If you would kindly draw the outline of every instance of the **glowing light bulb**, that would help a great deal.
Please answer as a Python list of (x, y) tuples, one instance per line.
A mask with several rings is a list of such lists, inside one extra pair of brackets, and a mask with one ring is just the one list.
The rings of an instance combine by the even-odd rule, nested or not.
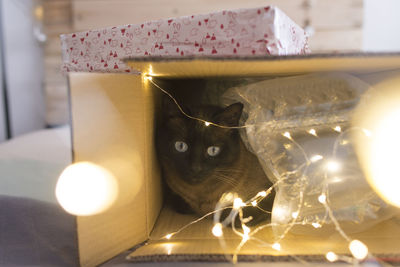
[(165, 247), (167, 251), (167, 255), (171, 255), (173, 247), (173, 244), (169, 243), (167, 243), (166, 245), (165, 243)]
[(233, 200), (234, 196), (235, 195), (231, 192), (227, 192), (229, 193), (225, 193), (221, 198), (222, 201), (229, 202)]
[(368, 137), (371, 137), (372, 135), (371, 131), (370, 131), (366, 129), (362, 129), (363, 133)]
[(287, 211), (287, 210), (279, 206), (277, 206), (273, 208), (273, 216), (279, 221), (284, 221), (286, 219)]
[(352, 240), (349, 245), (349, 247), (350, 251), (355, 258), (359, 260), (362, 260), (366, 258), (368, 254), (368, 249), (366, 245), (360, 241), (358, 240)]
[(318, 201), (323, 204), (326, 203), (326, 195), (325, 194), (321, 194), (318, 198)]
[(330, 262), (334, 262), (338, 260), (338, 256), (333, 252), (328, 252), (326, 255), (326, 259)]
[(207, 128), (210, 124), (211, 123), (206, 121), (204, 123), (206, 127), (207, 125)]
[(339, 177), (335, 176), (336, 177), (331, 177), (333, 178), (329, 179), (329, 182), (334, 183), (339, 183), (343, 181), (343, 179)]
[(289, 132), (285, 132), (284, 134), (283, 132), (283, 136), (289, 139), (292, 139), (291, 134)]
[(242, 237), (242, 242), (247, 242), (250, 238), (248, 233), (244, 233)]
[(321, 224), (316, 222), (312, 223), (312, 226), (315, 228), (320, 228), (321, 226)]
[(251, 202), (251, 203), (253, 207), (257, 206), (257, 201), (255, 200)]
[(377, 127), (371, 140), (370, 148), (369, 163), (370, 174), (368, 177), (368, 181), (381, 197), (388, 202), (393, 205), (400, 207), (400, 194), (397, 192), (400, 185), (400, 180), (398, 175), (399, 162), (398, 151), (400, 151), (400, 108), (391, 114), (388, 114)]
[(80, 216), (87, 216), (102, 213), (112, 206), (116, 199), (118, 194), (118, 185), (114, 176), (106, 169), (98, 165), (87, 162), (81, 162), (70, 165), (63, 171), (58, 180), (55, 191), (56, 197), (60, 205), (69, 213)]
[(311, 129), (307, 132), (312, 135), (317, 136), (316, 131), (315, 129)]
[(331, 160), (327, 162), (326, 165), (327, 170), (331, 172), (336, 172), (340, 169), (340, 165), (337, 161)]
[(171, 238), (173, 234), (167, 234), (165, 237), (166, 239), (170, 239)]
[(219, 237), (223, 236), (222, 225), (221, 223), (217, 223), (213, 226), (212, 230), (212, 234), (217, 237)]
[(272, 248), (278, 251), (282, 250), (281, 249), (281, 245), (278, 243), (274, 243), (272, 246)]
[(319, 161), (319, 160), (323, 159), (323, 156), (319, 155), (315, 155), (311, 157), (310, 160), (310, 161), (314, 163), (315, 162)]
[(337, 132), (341, 132), (341, 130), (342, 130), (340, 126), (336, 126), (335, 128), (334, 126), (334, 130)]
[(152, 80), (152, 76), (150, 74), (146, 74), (143, 76), (145, 80), (153, 81)]
[(261, 191), (257, 193), (257, 197), (266, 197), (267, 196), (267, 192), (265, 191)]
[(236, 198), (234, 199), (233, 208), (235, 209), (239, 209), (241, 207), (245, 206), (245, 202), (244, 204), (241, 198)]
[(295, 219), (298, 217), (299, 213), (300, 212), (295, 211), (297, 212), (292, 212), (292, 218)]

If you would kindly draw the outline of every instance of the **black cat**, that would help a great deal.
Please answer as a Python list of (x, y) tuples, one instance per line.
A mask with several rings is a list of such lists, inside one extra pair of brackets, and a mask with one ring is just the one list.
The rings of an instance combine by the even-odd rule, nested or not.
[[(183, 115), (174, 102), (168, 98), (163, 99), (162, 117), (157, 130), (156, 139), (157, 150), (163, 173), (163, 177), (169, 189), (168, 198), (176, 210), (182, 213), (195, 213), (199, 215), (203, 215), (214, 210), (217, 203), (222, 195), (227, 192), (235, 192), (245, 201), (253, 197), (259, 192), (270, 187), (271, 183), (264, 173), (256, 157), (246, 149), (242, 142), (237, 129), (222, 128), (189, 118)], [(236, 103), (225, 108), (209, 105), (194, 107), (183, 107), (184, 111), (191, 116), (225, 126), (238, 126), (244, 104)], [(244, 216), (253, 216), (252, 225), (271, 217), (265, 210), (271, 211), (274, 193), (258, 204), (261, 209), (250, 207), (244, 209)]]

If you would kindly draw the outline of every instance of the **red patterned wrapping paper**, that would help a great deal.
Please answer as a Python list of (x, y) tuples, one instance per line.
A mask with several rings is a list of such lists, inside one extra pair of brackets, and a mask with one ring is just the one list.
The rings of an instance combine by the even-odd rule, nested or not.
[(269, 6), (268, 7), (217, 12), (204, 15), (195, 15), (155, 21), (134, 25), (127, 25), (83, 32), (61, 35), (63, 58), (63, 70), (69, 72), (135, 72), (123, 63), (122, 58), (141, 58), (147, 56), (155, 56), (172, 57), (183, 56), (210, 57), (215, 56), (222, 57), (263, 55), (284, 55), (303, 54), (308, 52), (307, 37), (304, 31), (281, 11), (277, 7)]

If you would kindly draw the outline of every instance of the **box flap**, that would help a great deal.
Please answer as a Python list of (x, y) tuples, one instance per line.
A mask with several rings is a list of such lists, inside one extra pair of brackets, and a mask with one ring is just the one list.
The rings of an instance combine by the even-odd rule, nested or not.
[[(175, 231), (198, 218), (194, 216), (178, 214), (169, 209), (163, 209), (161, 214), (149, 241), (128, 256), (130, 261), (152, 261), (156, 260), (171, 261), (191, 261), (195, 260), (210, 261), (226, 261), (225, 254), (231, 257), (242, 239), (234, 234), (230, 228), (224, 228), (224, 241), (222, 242), (212, 235), (211, 231), (213, 224), (212, 219), (206, 219), (194, 224), (175, 235), (169, 240), (162, 238), (167, 234)], [(305, 260), (317, 260), (326, 262), (325, 254), (330, 251), (340, 254), (349, 254), (348, 243), (337, 233), (331, 235), (326, 233), (324, 228), (312, 230), (316, 233), (311, 236), (288, 234), (281, 242), (281, 251), (274, 250), (270, 247), (262, 246), (255, 241), (248, 241), (240, 251), (240, 258), (247, 261), (255, 260), (278, 261), (296, 261), (292, 256), (296, 255)], [(368, 246), (370, 253), (377, 257), (383, 258), (392, 255), (389, 261), (396, 262), (400, 261), (400, 221), (398, 217), (377, 225), (365, 232), (352, 234), (352, 238), (360, 240)], [(271, 244), (275, 242), (272, 231), (269, 227), (259, 232), (256, 236)]]
[(116, 203), (106, 212), (95, 216), (81, 217), (77, 219), (80, 259), (82, 266), (93, 266), (105, 261), (127, 249), (147, 239), (160, 210), (162, 198), (158, 170), (152, 144), (154, 108), (152, 90), (148, 90), (143, 86), (141, 77), (136, 75), (116, 74), (76, 73), (70, 73), (71, 106), (74, 162), (87, 161), (100, 165), (110, 171), (118, 181), (119, 194)]
[(143, 73), (159, 77), (168, 77), (172, 78), (183, 77), (206, 77), (236, 76), (279, 75), (290, 75), (302, 73), (338, 71), (349, 71), (355, 73), (364, 73), (388, 70), (400, 68), (400, 53), (350, 53), (348, 54), (320, 54), (289, 56), (247, 57), (239, 57), (197, 58), (199, 57), (185, 58), (168, 57), (158, 58), (129, 58), (125, 60), (128, 65), (137, 70)]

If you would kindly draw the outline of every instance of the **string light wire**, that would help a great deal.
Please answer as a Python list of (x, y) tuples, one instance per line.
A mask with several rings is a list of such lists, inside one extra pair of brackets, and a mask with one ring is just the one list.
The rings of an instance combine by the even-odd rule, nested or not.
[[(307, 185), (306, 176), (309, 166), (314, 163), (323, 159), (321, 155), (315, 155), (310, 159), (300, 144), (295, 141), (289, 132), (284, 132), (282, 135), (292, 142), (303, 154), (305, 162), (296, 169), (282, 174), (274, 184), (265, 191), (259, 192), (256, 196), (245, 202), (235, 197), (236, 203), (233, 201), (232, 205), (216, 209), (185, 225), (177, 230), (166, 235), (164, 238), (169, 239), (194, 224), (199, 222), (212, 215), (216, 218), (220, 218), (222, 211), (230, 209), (231, 213), (226, 219), (231, 218), (230, 222), (233, 233), (242, 238), (239, 244), (236, 248), (232, 256), (232, 262), (236, 264), (238, 255), (244, 245), (250, 240), (255, 241), (263, 246), (267, 246), (280, 251), (282, 248), (280, 243), (295, 225), (311, 225), (316, 228), (320, 228), (325, 224), (328, 217), (334, 225), (336, 230), (349, 245), (353, 257), (338, 255), (331, 251), (327, 252), (326, 258), (329, 262), (342, 261), (357, 266), (362, 258), (368, 253), (368, 249), (361, 241), (353, 240), (344, 232), (329, 205), (329, 193), (326, 171), (322, 192), (318, 199), (323, 206), (326, 212), (324, 218), (318, 222), (314, 222), (298, 221), (304, 202), (304, 191), (299, 192), (298, 206), (296, 211), (292, 212), (292, 219), (286, 224), (267, 223), (259, 226), (252, 230), (244, 224), (251, 218), (243, 218), (243, 208), (248, 207), (257, 208), (267, 213), (270, 213), (257, 205), (260, 201), (269, 196), (274, 188), (280, 183), (286, 180), (292, 175), (301, 173), (299, 180), (303, 188)], [(203, 123), (207, 126), (211, 125), (222, 128), (229, 129), (242, 129), (256, 126), (256, 124), (239, 126), (227, 126), (221, 125), (192, 116), (185, 112), (174, 97), (167, 91), (154, 82), (153, 77), (145, 74), (144, 78), (170, 98), (176, 105), (182, 114), (189, 118)], [(265, 228), (274, 226), (285, 226), (285, 230), (282, 233), (272, 244), (255, 237), (256, 234)], [(333, 161), (336, 157), (337, 150), (341, 140), (345, 134), (352, 130), (360, 130), (369, 133), (368, 130), (355, 127), (343, 131), (342, 127), (338, 125), (331, 129), (339, 133), (339, 135), (334, 144), (332, 156)], [(222, 233), (222, 227), (227, 225), (227, 223), (217, 221), (214, 225), (220, 227), (215, 235), (218, 239), (223, 247), (226, 248), (226, 243)], [(308, 265), (307, 262), (295, 255), (289, 255), (302, 264)], [(240, 227), (243, 231), (239, 231), (235, 226), (235, 219), (239, 216)], [(312, 128), (308, 133), (318, 138), (316, 130)], [(363, 253), (363, 257), (357, 255), (357, 253)]]

